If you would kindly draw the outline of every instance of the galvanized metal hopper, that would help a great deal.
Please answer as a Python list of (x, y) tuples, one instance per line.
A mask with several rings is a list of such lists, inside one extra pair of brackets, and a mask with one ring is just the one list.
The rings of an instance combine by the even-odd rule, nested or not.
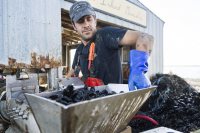
[[(143, 104), (149, 97), (156, 87), (155, 86), (140, 90), (122, 93), (117, 94), (99, 98), (85, 101), (73, 104), (66, 106), (52, 100), (45, 98), (47, 96), (57, 92), (51, 92), (36, 94), (26, 94), (26, 97), (34, 115), (40, 129), (41, 133), (89, 133), (93, 132), (98, 133), (108, 133), (119, 132), (124, 129), (132, 118)], [(118, 84), (114, 85), (108, 85), (95, 88), (99, 90), (105, 89), (109, 91), (114, 91), (118, 92), (122, 91), (127, 90), (128, 86), (121, 85)]]

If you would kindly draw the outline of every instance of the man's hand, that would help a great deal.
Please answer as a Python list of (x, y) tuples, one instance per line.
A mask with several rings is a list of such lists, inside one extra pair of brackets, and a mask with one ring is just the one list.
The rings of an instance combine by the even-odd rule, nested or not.
[(66, 78), (70, 78), (73, 74), (74, 76), (74, 69), (72, 69), (67, 73)]
[(151, 84), (150, 80), (147, 78), (145, 74), (148, 70), (148, 61), (147, 61), (149, 56), (150, 55), (146, 52), (135, 50), (131, 50), (130, 53), (130, 71), (128, 83), (130, 92), (132, 90), (146, 88), (150, 86)]
[(128, 30), (120, 42), (121, 45), (127, 45), (132, 46), (132, 48), (136, 50), (130, 50), (130, 71), (128, 85), (129, 83), (129, 90), (139, 89), (148, 87), (151, 85), (150, 81), (146, 76), (145, 74), (148, 70), (148, 58), (152, 50), (153, 47), (154, 37), (146, 33), (144, 33), (137, 31)]

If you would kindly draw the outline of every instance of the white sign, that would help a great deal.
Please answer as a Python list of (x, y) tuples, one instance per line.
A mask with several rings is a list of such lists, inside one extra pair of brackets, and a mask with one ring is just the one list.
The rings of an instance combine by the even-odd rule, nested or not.
[(108, 13), (122, 18), (128, 20), (132, 22), (134, 22), (143, 26), (146, 26), (146, 10), (143, 9), (137, 6), (132, 3), (125, 0), (87, 0), (93, 7), (102, 11), (104, 11)]

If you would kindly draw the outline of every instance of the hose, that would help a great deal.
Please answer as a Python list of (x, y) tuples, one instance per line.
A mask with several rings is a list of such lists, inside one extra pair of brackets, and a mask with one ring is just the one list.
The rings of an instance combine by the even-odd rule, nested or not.
[(157, 121), (150, 117), (145, 115), (139, 114), (135, 115), (132, 119), (132, 120), (137, 119), (143, 119), (151, 122), (152, 124), (156, 126), (159, 125)]

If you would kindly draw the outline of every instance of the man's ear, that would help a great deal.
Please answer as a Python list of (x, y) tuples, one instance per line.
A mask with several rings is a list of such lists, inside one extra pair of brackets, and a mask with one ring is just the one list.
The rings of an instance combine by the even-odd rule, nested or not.
[(72, 25), (75, 31), (77, 31), (77, 27), (76, 29), (74, 22), (72, 22)]

